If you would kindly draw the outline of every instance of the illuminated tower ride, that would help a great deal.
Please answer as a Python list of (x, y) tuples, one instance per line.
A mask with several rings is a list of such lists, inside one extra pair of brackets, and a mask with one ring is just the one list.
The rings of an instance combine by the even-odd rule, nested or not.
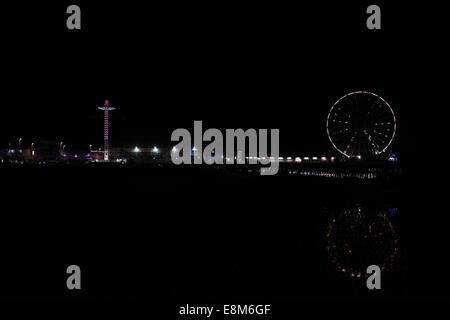
[(109, 100), (105, 100), (105, 102), (104, 106), (97, 108), (104, 111), (104, 161), (108, 161), (109, 159), (109, 111), (111, 110), (115, 110), (115, 108), (110, 106), (109, 105)]

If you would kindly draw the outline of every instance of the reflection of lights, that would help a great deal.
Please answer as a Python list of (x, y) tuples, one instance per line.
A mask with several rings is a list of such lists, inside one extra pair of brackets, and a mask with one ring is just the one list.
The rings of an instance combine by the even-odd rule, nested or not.
[(398, 216), (399, 213), (398, 208), (390, 208), (388, 209), (390, 216)]
[(394, 268), (399, 257), (399, 238), (388, 215), (383, 211), (370, 211), (366, 208), (358, 206), (356, 208), (343, 210), (337, 218), (332, 219), (327, 227), (325, 237), (327, 250), (329, 259), (339, 272), (345, 273), (345, 277), (358, 279), (365, 275), (365, 268), (372, 263), (380, 266), (381, 270), (390, 270)]

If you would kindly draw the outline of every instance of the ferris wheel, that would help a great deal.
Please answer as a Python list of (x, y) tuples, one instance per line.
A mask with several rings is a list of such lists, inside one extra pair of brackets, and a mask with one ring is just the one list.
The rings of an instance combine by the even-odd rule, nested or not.
[(391, 144), (395, 135), (396, 129), (396, 119), (393, 111), (389, 104), (381, 97), (373, 93), (365, 91), (356, 91), (347, 94), (337, 100), (330, 110), (327, 117), (327, 134), (333, 146), (342, 154), (347, 157), (357, 157), (375, 155), (379, 155), (385, 152)]

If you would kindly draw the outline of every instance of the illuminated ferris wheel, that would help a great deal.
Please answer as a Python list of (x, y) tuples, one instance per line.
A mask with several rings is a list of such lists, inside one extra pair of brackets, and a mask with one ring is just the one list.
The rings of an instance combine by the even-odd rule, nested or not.
[(379, 155), (385, 152), (391, 144), (395, 135), (396, 129), (396, 119), (393, 111), (389, 104), (381, 97), (373, 93), (365, 91), (356, 91), (347, 94), (337, 100), (330, 110), (327, 117), (327, 133), (330, 140), (334, 147), (346, 157), (357, 157), (375, 155)]

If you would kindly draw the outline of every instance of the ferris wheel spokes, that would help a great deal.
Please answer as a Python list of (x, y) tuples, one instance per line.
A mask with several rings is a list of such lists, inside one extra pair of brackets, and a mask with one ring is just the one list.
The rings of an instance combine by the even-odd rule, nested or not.
[(340, 98), (332, 107), (327, 117), (327, 133), (331, 143), (339, 152), (348, 157), (358, 157), (372, 154), (377, 155), (385, 152), (391, 143), (395, 134), (396, 128), (396, 121), (395, 116), (390, 106), (384, 99), (377, 95), (366, 91), (357, 91), (348, 94)]

